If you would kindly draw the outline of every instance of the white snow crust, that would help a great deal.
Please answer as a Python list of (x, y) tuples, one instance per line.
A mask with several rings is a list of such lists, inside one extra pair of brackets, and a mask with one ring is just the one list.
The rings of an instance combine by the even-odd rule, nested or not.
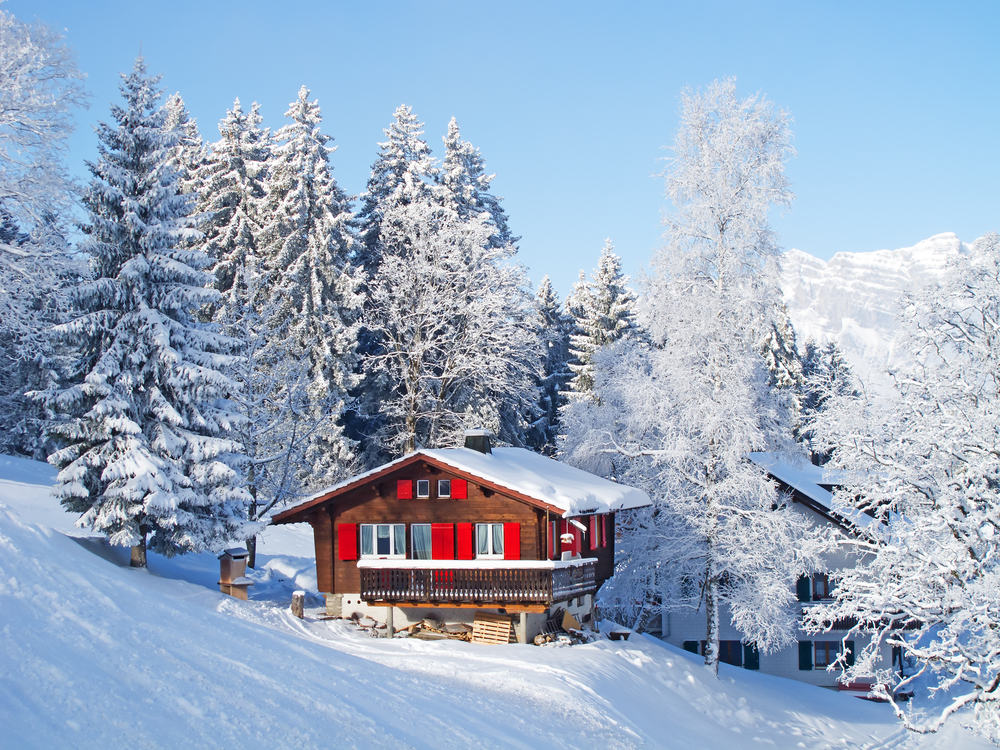
[[(0, 720), (3, 748), (196, 748), (247, 747), (534, 748), (616, 749), (621, 748), (880, 748), (985, 750), (991, 745), (970, 736), (955, 721), (937, 736), (908, 736), (895, 722), (888, 707), (796, 682), (721, 665), (718, 679), (694, 656), (646, 636), (560, 648), (488, 646), (449, 641), (371, 639), (345, 622), (320, 620), (310, 528), (303, 524), (267, 528), (258, 545), (259, 568), (246, 572), (256, 583), (247, 602), (224, 596), (218, 591), (218, 561), (212, 552), (167, 559), (150, 553), (148, 572), (128, 569), (128, 551), (74, 529), (74, 516), (62, 512), (48, 490), (54, 474), (48, 465), (0, 458)], [(299, 621), (287, 606), (295, 590), (307, 591), (306, 618)]]
[(555, 506), (563, 510), (566, 517), (594, 513), (601, 513), (650, 505), (652, 500), (642, 490), (613, 482), (590, 473), (525, 449), (515, 448), (493, 448), (490, 455), (466, 448), (449, 449), (428, 449), (417, 452), (434, 457), (442, 462), (532, 498)]

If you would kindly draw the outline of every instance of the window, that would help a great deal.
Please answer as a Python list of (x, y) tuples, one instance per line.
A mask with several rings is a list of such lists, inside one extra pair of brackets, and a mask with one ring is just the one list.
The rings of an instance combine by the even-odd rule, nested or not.
[(814, 668), (819, 669), (824, 669), (837, 660), (840, 650), (841, 643), (838, 641), (814, 641)]
[(432, 533), (430, 524), (413, 524), (411, 527), (411, 553), (412, 559), (427, 560), (432, 559)]
[(361, 524), (361, 557), (396, 558), (404, 558), (406, 553), (406, 524)]
[(417, 498), (430, 498), (430, 480), (423, 479), (416, 482), (417, 488)]
[(812, 597), (814, 601), (818, 601), (832, 598), (831, 588), (828, 575), (824, 573), (815, 573), (812, 578)]
[(437, 496), (440, 498), (451, 498), (451, 480), (443, 479), (438, 481)]
[(502, 523), (476, 524), (476, 546), (477, 558), (489, 558), (502, 559), (504, 555), (504, 532)]

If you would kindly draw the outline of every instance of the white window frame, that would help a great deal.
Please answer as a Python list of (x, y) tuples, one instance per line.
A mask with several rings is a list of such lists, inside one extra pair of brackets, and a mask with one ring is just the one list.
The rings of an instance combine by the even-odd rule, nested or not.
[(475, 544), (476, 559), (504, 559), (504, 553), (502, 549), (499, 553), (492, 551), (489, 553), (481, 553), (479, 544), (480, 532), (480, 528), (487, 527), (488, 540), (491, 550), (494, 550), (493, 543), (495, 530), (498, 526), (504, 550), (506, 546), (503, 523), (476, 523), (474, 544)]
[[(430, 497), (430, 480), (426, 479), (418, 479), (416, 482), (416, 489), (415, 496), (419, 499), (426, 499)], [(426, 488), (422, 492), (422, 488)]]
[[(437, 498), (451, 498), (451, 479), (439, 479), (437, 486)], [(447, 491), (442, 491), (443, 486), (447, 486)]]
[[(359, 557), (363, 559), (406, 559), (406, 524), (384, 523), (375, 524), (359, 524), (360, 532)], [(390, 554), (377, 554), (378, 540), (377, 531), (380, 526), (389, 527)], [(364, 550), (366, 529), (370, 530), (372, 545), (372, 553), (366, 554)], [(403, 547), (402, 551), (397, 549), (397, 536), (396, 529), (402, 527), (402, 533)]]

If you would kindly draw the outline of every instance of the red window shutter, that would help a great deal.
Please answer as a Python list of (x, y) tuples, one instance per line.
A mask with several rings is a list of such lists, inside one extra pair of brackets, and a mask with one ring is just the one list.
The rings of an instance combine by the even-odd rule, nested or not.
[(471, 523), (456, 523), (457, 547), (457, 559), (462, 560), (470, 560), (474, 559), (474, 554), (473, 531), (474, 525)]
[(596, 550), (599, 545), (599, 540), (598, 531), (599, 527), (598, 516), (595, 514), (590, 516), (589, 531), (589, 546), (591, 550)]
[(606, 548), (608, 545), (608, 526), (607, 521), (610, 514), (601, 514), (601, 547)]
[(397, 499), (413, 499), (413, 485), (412, 480), (397, 480)]
[(570, 525), (567, 520), (564, 519), (559, 522), (559, 536), (560, 534), (558, 549), (558, 553), (567, 552), (571, 552), (572, 548), (571, 546), (564, 546), (562, 542), (562, 535), (569, 533)]
[(582, 531), (576, 525), (572, 525), (573, 541), (573, 555), (580, 555), (582, 551)]
[(455, 559), (454, 531), (454, 524), (432, 524), (432, 558), (442, 560), (451, 560)]
[(468, 499), (467, 481), (463, 479), (451, 479), (451, 499)]
[(358, 560), (358, 539), (357, 524), (349, 523), (338, 524), (338, 560)]
[(521, 560), (520, 537), (520, 524), (515, 522), (503, 524), (504, 534), (504, 560)]
[(547, 557), (550, 559), (556, 559), (557, 555), (556, 545), (559, 543), (556, 534), (556, 522), (549, 522), (547, 525)]

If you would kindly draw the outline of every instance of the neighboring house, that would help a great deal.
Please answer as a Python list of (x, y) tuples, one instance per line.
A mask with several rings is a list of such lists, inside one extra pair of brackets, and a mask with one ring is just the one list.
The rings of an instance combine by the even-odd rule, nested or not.
[(464, 448), (420, 450), (353, 478), (273, 516), (272, 524), (308, 522), (313, 526), (319, 591), (324, 592), (330, 614), (368, 614), (396, 629), (431, 616), (446, 622), (471, 621), (477, 610), (517, 616), (515, 627), (520, 642), (530, 642), (558, 607), (587, 623), (591, 618), (595, 592), (614, 571), (615, 511), (651, 504), (645, 492), (604, 479), (521, 448), (491, 448), (488, 431), (468, 431)]
[[(726, 663), (824, 687), (837, 688), (840, 671), (827, 671), (826, 667), (839, 657), (844, 637), (852, 624), (838, 621), (830, 632), (812, 636), (800, 631), (797, 644), (772, 654), (760, 654), (754, 645), (741, 643), (741, 634), (724, 615), (721, 627), (720, 660)], [(828, 524), (843, 538), (865, 534), (865, 529), (876, 521), (862, 513), (849, 515), (834, 508), (831, 491), (838, 483), (820, 467), (765, 453), (754, 453), (748, 457), (775, 480), (779, 489), (790, 497), (794, 511), (807, 515), (814, 523)], [(647, 632), (675, 645), (700, 654), (704, 654), (706, 625), (704, 608), (691, 612), (670, 612), (651, 622)], [(830, 600), (833, 592), (827, 572), (818, 572), (799, 579), (796, 592), (800, 607), (805, 608), (814, 603)], [(857, 563), (850, 553), (842, 549), (826, 556), (827, 570), (832, 571), (852, 567)], [(847, 642), (854, 654), (867, 643), (861, 637)], [(885, 665), (892, 663), (895, 655), (887, 648), (882, 656)]]

